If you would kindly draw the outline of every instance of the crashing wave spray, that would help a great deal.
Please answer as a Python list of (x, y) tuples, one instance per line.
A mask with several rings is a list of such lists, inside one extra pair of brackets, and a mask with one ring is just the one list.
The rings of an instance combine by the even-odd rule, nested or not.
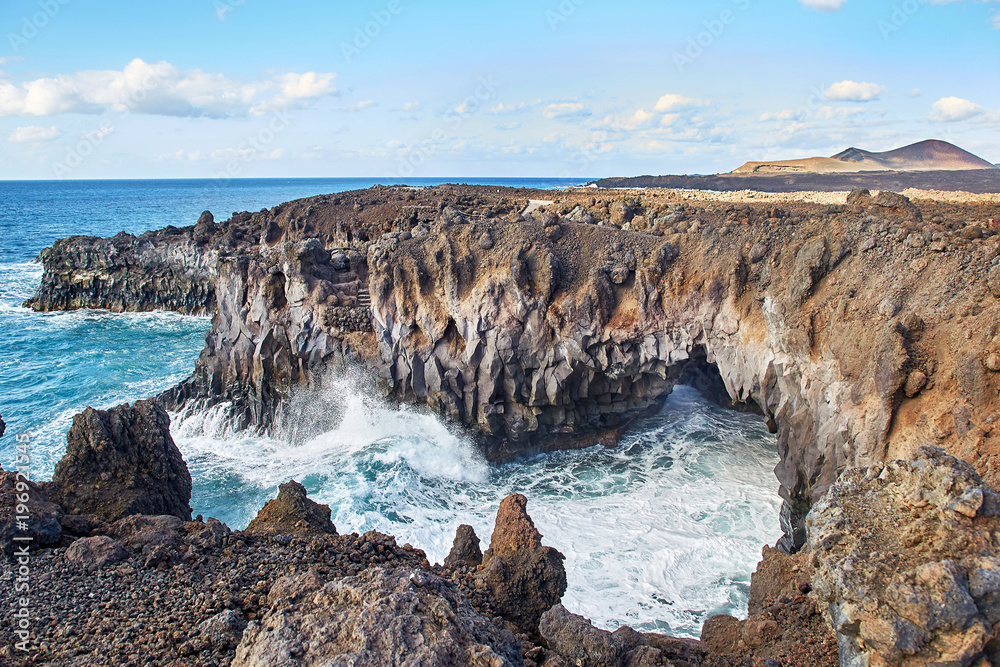
[[(453, 431), (435, 417), (412, 408), (390, 405), (361, 373), (337, 375), (322, 392), (298, 392), (296, 407), (285, 414), (303, 420), (298, 429), (278, 430), (270, 437), (231, 431), (224, 406), (178, 418), (172, 430), (194, 476), (194, 510), (223, 519), (235, 528), (244, 527), (281, 483), (293, 478), (303, 483), (313, 499), (330, 505), (340, 532), (379, 530), (424, 549), (433, 563), (443, 561), (459, 523), (470, 523), (487, 544), (500, 500), (510, 492), (526, 493), (530, 512), (547, 543), (566, 553), (569, 585), (564, 604), (609, 629), (624, 623), (643, 629), (695, 636), (709, 613), (745, 614), (749, 578), (763, 545), (778, 538), (774, 443), (757, 417), (734, 413), (707, 403), (696, 391), (679, 386), (659, 415), (637, 424), (619, 447), (558, 452), (489, 466), (468, 437)], [(326, 431), (308, 434), (326, 419)]]

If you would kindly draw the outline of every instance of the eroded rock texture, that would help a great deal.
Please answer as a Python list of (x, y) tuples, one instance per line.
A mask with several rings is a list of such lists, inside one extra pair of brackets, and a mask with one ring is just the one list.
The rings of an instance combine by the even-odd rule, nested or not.
[(463, 524), (458, 527), (452, 548), (443, 563), (445, 567), (450, 569), (462, 566), (474, 568), (482, 564), (483, 556), (480, 546), (480, 541), (472, 526)]
[(359, 275), (361, 260), (359, 253), (329, 253), (316, 238), (259, 249), (220, 261), (215, 289), (220, 298), (205, 349), (197, 363), (194, 376), (164, 396), (168, 405), (176, 408), (191, 400), (204, 406), (227, 401), (233, 404), (232, 418), (243, 428), (271, 425), (293, 388), (309, 389), (321, 386), (323, 368), (363, 359), (356, 350), (374, 347), (367, 308), (358, 308), (360, 290), (364, 289)]
[(268, 594), (269, 610), (260, 622), (251, 622), (246, 628), (232, 664), (236, 667), (351, 665), (363, 667), (434, 665), (444, 667), (519, 667), (523, 664), (520, 645), (512, 633), (498, 629), (474, 609), (452, 584), (433, 574), (401, 568), (389, 569), (374, 567), (352, 576), (325, 582), (314, 572), (278, 580)]
[(67, 440), (67, 453), (56, 466), (52, 482), (46, 485), (46, 491), (68, 514), (93, 515), (109, 523), (133, 514), (172, 515), (184, 520), (191, 520), (190, 502), (192, 482), (189, 471), (169, 432), (169, 416), (156, 401), (146, 400), (104, 411), (90, 408), (75, 416)]
[(266, 503), (249, 525), (245, 532), (249, 534), (264, 536), (271, 535), (292, 535), (303, 536), (319, 534), (336, 534), (336, 529), (331, 520), (331, 508), (327, 505), (322, 505), (308, 498), (305, 487), (293, 480), (279, 486), (278, 496)]
[(549, 651), (545, 658), (544, 665), (559, 664), (551, 654), (563, 659), (562, 665), (576, 665), (580, 667), (669, 667), (675, 664), (704, 665), (710, 652), (708, 645), (696, 640), (675, 638), (653, 633), (640, 633), (625, 625), (613, 632), (600, 629), (592, 625), (588, 619), (571, 613), (559, 603), (542, 616), (540, 628), (541, 634)]
[(541, 536), (526, 510), (527, 499), (522, 494), (512, 494), (501, 501), (490, 546), (483, 556), (483, 566), (476, 575), (493, 597), (495, 608), (522, 633), (536, 636), (541, 615), (560, 601), (568, 586), (563, 561), (566, 557), (554, 548), (541, 545)]
[(817, 597), (828, 605), (829, 617), (838, 634), (842, 665), (945, 665), (997, 664), (1000, 657), (997, 635), (1000, 619), (1000, 550), (997, 543), (1000, 527), (1000, 496), (983, 484), (971, 465), (930, 447), (917, 450), (915, 459), (848, 470), (808, 515), (808, 554), (814, 567), (813, 584)]
[[(560, 447), (612, 444), (633, 419), (659, 407), (677, 382), (690, 381), (728, 402), (755, 406), (776, 433), (786, 549), (804, 543), (803, 516), (845, 468), (906, 456), (914, 446), (930, 441), (975, 464), (988, 483), (1000, 481), (993, 429), (997, 419), (1000, 363), (1000, 240), (984, 221), (997, 215), (996, 206), (911, 202), (893, 193), (854, 193), (846, 205), (829, 206), (807, 203), (738, 205), (682, 193), (531, 192), (488, 188), (445, 187), (418, 191), (390, 188), (308, 199), (256, 214), (240, 214), (203, 234), (228, 250), (216, 260), (214, 324), (193, 378), (165, 396), (167, 405), (229, 403), (240, 426), (272, 428), (297, 392), (323, 388), (337, 368), (356, 363), (370, 368), (393, 398), (422, 403), (475, 431), (490, 459)], [(40, 301), (67, 305), (90, 292), (69, 268), (92, 260), (74, 257), (71, 242), (52, 250)], [(528, 198), (557, 200), (520, 214)], [(183, 273), (190, 260), (182, 252), (171, 270)], [(166, 231), (148, 243), (171, 248)], [(94, 300), (118, 303), (102, 291)]]
[[(60, 520), (63, 514), (61, 508), (47, 499), (45, 493), (35, 484), (21, 473), (0, 470), (0, 550), (3, 556), (11, 556), (19, 547), (30, 546), (31, 548), (53, 546), (59, 543), (62, 531)], [(23, 542), (25, 538), (31, 539), (29, 543)]]

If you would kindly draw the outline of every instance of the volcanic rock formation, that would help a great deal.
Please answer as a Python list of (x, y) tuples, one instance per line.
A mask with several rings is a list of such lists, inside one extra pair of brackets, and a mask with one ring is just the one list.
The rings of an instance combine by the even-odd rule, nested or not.
[(937, 140), (928, 140), (885, 152), (872, 152), (852, 147), (829, 158), (816, 157), (782, 161), (748, 162), (733, 172), (734, 174), (771, 172), (786, 173), (825, 173), (879, 171), (949, 171), (978, 170), (994, 168), (991, 163), (948, 142)]
[(191, 519), (190, 503), (192, 482), (188, 469), (169, 432), (169, 418), (162, 406), (152, 399), (103, 411), (90, 408), (75, 416), (67, 440), (67, 453), (56, 466), (52, 482), (45, 485), (46, 492), (69, 514), (94, 515), (108, 524), (133, 514), (172, 515), (186, 521)]
[(566, 572), (563, 564), (564, 556), (557, 549), (541, 545), (541, 536), (526, 511), (527, 498), (519, 494), (512, 494), (501, 501), (490, 546), (483, 556), (483, 564), (476, 576), (492, 595), (495, 607), (505, 619), (527, 635), (536, 635), (542, 614), (560, 601), (567, 588)]
[(463, 524), (458, 527), (452, 548), (442, 564), (449, 569), (461, 566), (475, 568), (482, 564), (483, 556), (480, 546), (480, 541), (472, 526)]
[(998, 664), (1000, 656), (997, 633), (1000, 612), (1000, 495), (982, 483), (972, 466), (935, 448), (925, 447), (916, 451), (914, 459), (847, 470), (808, 516), (808, 555), (815, 569), (812, 582), (818, 599), (828, 605), (830, 619), (838, 634), (842, 664), (890, 664), (894, 665), (963, 664)]
[[(853, 195), (844, 207), (807, 204), (740, 206), (696, 196), (654, 192), (605, 195), (588, 190), (554, 194), (476, 188), (381, 189), (289, 203), (269, 213), (239, 214), (210, 232), (220, 239), (241, 238), (216, 265), (214, 325), (192, 378), (163, 397), (170, 407), (228, 402), (238, 425), (268, 428), (280, 419), (295, 392), (323, 387), (339, 366), (361, 363), (374, 371), (391, 397), (424, 404), (478, 432), (483, 450), (492, 459), (552, 448), (612, 444), (633, 419), (658, 408), (676, 383), (708, 378), (717, 396), (756, 407), (776, 434), (787, 549), (804, 543), (803, 516), (845, 468), (900, 457), (929, 439), (974, 463), (987, 481), (997, 482), (997, 449), (992, 440), (1000, 372), (1000, 269), (995, 268), (1000, 242), (986, 220), (1000, 217), (1000, 206), (914, 202), (890, 193)], [(48, 270), (38, 302), (83, 299), (90, 289), (69, 270)], [(45, 255), (46, 266), (71, 267), (76, 257), (61, 245)], [(545, 197), (556, 201), (522, 216), (512, 207)], [(175, 264), (156, 271), (182, 273), (190, 257), (179, 252)], [(192, 227), (172, 234), (192, 238)]]
[(267, 502), (257, 515), (250, 523), (245, 532), (249, 534), (264, 536), (283, 535), (294, 535), (301, 536), (317, 534), (336, 534), (336, 529), (331, 520), (331, 510), (329, 506), (316, 503), (307, 497), (306, 490), (300, 483), (293, 480), (280, 486), (278, 496)]
[(326, 582), (315, 572), (280, 579), (273, 584), (268, 595), (269, 610), (260, 622), (251, 622), (246, 628), (232, 664), (236, 667), (269, 667), (273, 665), (448, 665), (476, 667), (522, 667), (521, 647), (512, 633), (498, 629), (489, 620), (478, 614), (451, 583), (433, 574), (402, 568), (388, 569), (376, 566), (353, 576)]

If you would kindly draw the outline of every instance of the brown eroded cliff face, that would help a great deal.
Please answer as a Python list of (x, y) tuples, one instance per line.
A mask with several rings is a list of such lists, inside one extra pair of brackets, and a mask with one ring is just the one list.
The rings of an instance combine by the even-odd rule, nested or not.
[[(755, 404), (776, 433), (786, 530), (801, 545), (804, 514), (846, 467), (905, 456), (916, 445), (932, 442), (973, 463), (988, 483), (997, 483), (996, 445), (992, 437), (1000, 378), (1000, 270), (995, 265), (1000, 243), (987, 221), (1000, 216), (996, 204), (949, 204), (856, 192), (844, 206), (796, 201), (735, 204), (713, 196), (671, 192), (609, 193), (592, 190), (540, 193), (487, 188), (446, 187), (424, 190), (383, 188), (286, 204), (275, 220), (262, 213), (223, 224), (247, 227), (244, 237), (261, 241), (237, 247), (217, 263), (213, 328), (193, 378), (167, 396), (168, 403), (231, 401), (242, 424), (268, 427), (297, 388), (321, 387), (332, 366), (359, 362), (375, 370), (392, 397), (424, 404), (480, 433), (485, 453), (494, 458), (559, 447), (612, 443), (633, 418), (658, 407), (677, 382), (694, 382), (739, 403)], [(543, 196), (552, 202), (523, 215), (520, 207)]]

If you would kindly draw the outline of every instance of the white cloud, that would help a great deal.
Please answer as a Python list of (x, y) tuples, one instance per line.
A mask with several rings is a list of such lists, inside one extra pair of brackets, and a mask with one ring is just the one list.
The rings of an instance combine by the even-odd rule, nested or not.
[(347, 108), (347, 110), (351, 112), (356, 112), (371, 108), (378, 105), (372, 100), (363, 100)]
[(28, 81), (18, 85), (0, 81), (0, 116), (47, 116), (68, 113), (102, 113), (110, 109), (151, 115), (220, 117), (256, 115), (301, 105), (310, 100), (336, 94), (335, 74), (310, 72), (302, 74), (286, 73), (269, 79), (247, 82), (232, 80), (221, 74), (205, 72), (199, 69), (180, 70), (166, 61), (152, 64), (136, 58), (122, 70), (91, 70)]
[[(242, 149), (234, 148), (228, 148), (214, 150), (209, 156), (211, 160), (219, 161), (242, 160), (246, 161), (255, 160), (275, 160), (284, 157), (286, 151), (282, 148), (278, 148), (269, 150), (265, 149), (259, 150), (251, 148)], [(199, 160), (201, 157), (200, 150), (197, 153)]]
[(219, 19), (223, 21), (227, 19), (228, 14), (238, 7), (244, 4), (246, 0), (227, 0), (225, 4), (218, 3), (216, 9), (216, 14)]
[(794, 109), (786, 109), (775, 112), (768, 112), (764, 113), (759, 117), (759, 121), (765, 122), (763, 121), (777, 120), (781, 121), (798, 120), (802, 118), (802, 114), (800, 110)]
[(913, 98), (920, 97), (922, 94), (922, 90), (918, 89), (914, 89), (909, 93), (909, 97)]
[(572, 117), (585, 117), (591, 115), (591, 111), (587, 109), (582, 103), (574, 102), (567, 102), (565, 103), (553, 103), (548, 105), (543, 111), (543, 116), (549, 119)]
[(654, 108), (655, 111), (662, 112), (672, 111), (683, 108), (689, 107), (697, 104), (696, 100), (688, 98), (675, 94), (666, 94), (660, 97)]
[(940, 99), (933, 104), (933, 112), (927, 116), (929, 120), (941, 122), (959, 121), (968, 119), (982, 114), (984, 111), (983, 107), (970, 101), (957, 97), (951, 96)]
[(646, 123), (652, 119), (655, 113), (651, 112), (648, 112), (644, 109), (640, 108), (632, 115), (631, 121), (636, 125), (641, 125)]
[(402, 105), (401, 110), (404, 112), (412, 113), (420, 111), (422, 108), (422, 104), (419, 102), (408, 102)]
[(831, 85), (824, 93), (826, 99), (833, 101), (849, 101), (860, 102), (876, 100), (887, 91), (884, 86), (868, 82), (857, 82), (850, 80), (846, 80)]
[(846, 3), (846, 0), (799, 0), (800, 3), (806, 7), (820, 11), (827, 12), (835, 12), (841, 10)]
[(56, 126), (47, 127), (35, 126), (27, 126), (23, 127), (19, 127), (9, 136), (8, 141), (14, 143), (38, 143), (50, 141), (59, 137), (62, 134)]
[(503, 115), (519, 113), (527, 109), (527, 105), (523, 102), (517, 105), (500, 103), (492, 107), (487, 112), (494, 115)]
[[(845, 107), (823, 106), (816, 110), (816, 117), (820, 119), (850, 118), (868, 112), (868, 110), (860, 107)], [(884, 115), (885, 111), (876, 111), (875, 114), (879, 116)]]
[(992, 15), (990, 22), (993, 28), (1000, 30), (1000, 11)]

